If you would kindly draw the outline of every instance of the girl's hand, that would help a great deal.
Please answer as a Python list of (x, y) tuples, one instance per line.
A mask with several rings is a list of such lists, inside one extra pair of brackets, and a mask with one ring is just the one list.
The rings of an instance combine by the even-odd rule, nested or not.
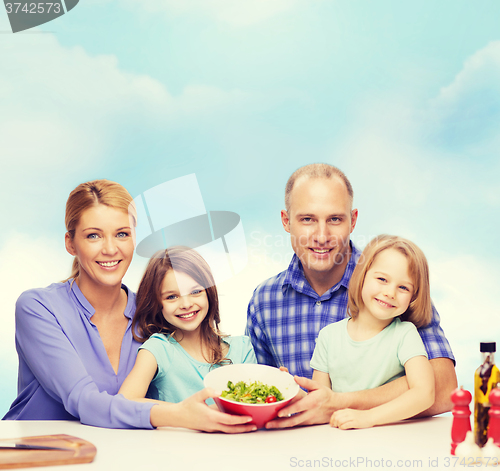
[[(174, 426), (176, 426), (209, 432), (214, 432), (237, 433), (255, 431), (257, 427), (253, 424), (248, 424), (252, 419), (248, 416), (242, 416), (227, 414), (214, 409), (209, 406), (205, 403), (206, 399), (219, 396), (211, 388), (205, 388), (181, 402), (177, 404), (173, 404), (175, 410), (170, 409), (170, 419), (176, 420)], [(157, 408), (153, 406), (152, 411)]]
[(280, 366), (279, 369), (281, 371), (287, 372), (287, 373), (289, 372), (288, 368), (287, 368), (284, 366)]
[(374, 423), (372, 419), (372, 415), (370, 410), (341, 409), (334, 412), (331, 417), (330, 422), (330, 426), (345, 430), (348, 429), (356, 429), (373, 427)]

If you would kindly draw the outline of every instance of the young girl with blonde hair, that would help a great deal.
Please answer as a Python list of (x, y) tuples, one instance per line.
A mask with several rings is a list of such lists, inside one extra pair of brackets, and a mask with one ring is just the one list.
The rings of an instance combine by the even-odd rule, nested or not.
[(349, 287), (348, 318), (321, 329), (310, 366), (314, 369), (313, 379), (337, 392), (349, 392), (375, 388), (406, 374), (409, 389), (400, 396), (386, 403), (368, 410), (343, 409), (334, 411), (329, 424), (342, 429), (370, 427), (409, 418), (423, 411), (434, 403), (434, 375), (423, 344), (417, 329), (430, 323), (432, 315), (427, 261), (421, 250), (413, 243), (400, 237), (381, 235), (370, 242), (362, 253), (352, 276)]

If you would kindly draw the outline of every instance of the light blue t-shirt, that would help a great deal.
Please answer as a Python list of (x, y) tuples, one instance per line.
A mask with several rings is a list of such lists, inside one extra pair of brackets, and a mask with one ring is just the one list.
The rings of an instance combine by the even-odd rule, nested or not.
[(347, 318), (336, 323), (328, 325), (320, 331), (311, 362), (311, 368), (329, 374), (333, 392), (349, 392), (375, 388), (393, 380), (405, 374), (404, 365), (409, 359), (419, 355), (427, 357), (426, 351), (420, 336), (414, 324), (396, 319), (377, 335), (365, 341), (353, 341), (347, 332), (347, 325), (350, 320)]
[[(188, 354), (180, 344), (170, 336), (162, 334), (154, 334), (140, 347), (149, 351), (154, 355), (158, 365), (157, 372), (151, 383), (146, 397), (173, 403), (178, 403), (204, 388), (203, 378), (214, 368), (220, 367), (204, 362), (198, 361)], [(231, 360), (233, 364), (248, 363), (257, 363), (254, 351), (249, 338), (245, 336), (223, 337), (224, 342), (229, 343), (229, 350), (226, 358)], [(214, 403), (210, 398), (206, 403)]]

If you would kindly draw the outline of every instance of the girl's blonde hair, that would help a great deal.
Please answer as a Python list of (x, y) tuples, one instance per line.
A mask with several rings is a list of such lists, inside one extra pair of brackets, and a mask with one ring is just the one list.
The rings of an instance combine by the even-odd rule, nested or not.
[(425, 255), (413, 242), (403, 238), (384, 234), (376, 237), (366, 246), (357, 264), (350, 281), (348, 295), (348, 313), (354, 320), (358, 315), (360, 310), (364, 305), (362, 298), (362, 290), (367, 272), (371, 267), (377, 255), (388, 249), (395, 249), (404, 255), (408, 262), (408, 270), (414, 286), (413, 296), (407, 310), (400, 317), (402, 321), (412, 322), (418, 328), (423, 327), (430, 323), (432, 316), (432, 307), (430, 293), (428, 264)]
[[(67, 232), (72, 240), (75, 235), (75, 230), (83, 213), (89, 208), (102, 204), (115, 209), (121, 210), (127, 213), (131, 216), (131, 223), (135, 228), (137, 221), (137, 216), (135, 206), (132, 197), (123, 186), (115, 182), (103, 179), (83, 183), (77, 186), (69, 195), (66, 205), (65, 223)], [(78, 277), (80, 272), (79, 260), (75, 257), (73, 263), (71, 275), (67, 280)]]
[(173, 336), (177, 328), (167, 322), (163, 314), (161, 290), (165, 276), (171, 269), (188, 275), (205, 289), (209, 305), (208, 312), (201, 324), (201, 338), (210, 353), (210, 358), (205, 359), (212, 364), (218, 364), (226, 361), (223, 349), (223, 335), (219, 329), (220, 318), (217, 288), (209, 266), (200, 254), (194, 250), (183, 246), (177, 246), (155, 252), (148, 264), (139, 286), (136, 297), (137, 308), (133, 320), (133, 336), (138, 342), (143, 342), (155, 333), (163, 333), (169, 336)]

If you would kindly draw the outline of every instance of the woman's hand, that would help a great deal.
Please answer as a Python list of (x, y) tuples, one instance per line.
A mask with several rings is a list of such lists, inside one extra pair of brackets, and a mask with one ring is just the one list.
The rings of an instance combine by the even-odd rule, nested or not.
[(219, 396), (211, 388), (205, 388), (181, 402), (176, 404), (166, 403), (159, 404), (151, 409), (151, 424), (155, 427), (168, 426), (181, 427), (208, 432), (240, 433), (254, 431), (258, 428), (253, 424), (247, 424), (253, 419), (248, 416), (242, 416), (227, 414), (214, 409), (208, 406), (205, 402), (206, 399)]

